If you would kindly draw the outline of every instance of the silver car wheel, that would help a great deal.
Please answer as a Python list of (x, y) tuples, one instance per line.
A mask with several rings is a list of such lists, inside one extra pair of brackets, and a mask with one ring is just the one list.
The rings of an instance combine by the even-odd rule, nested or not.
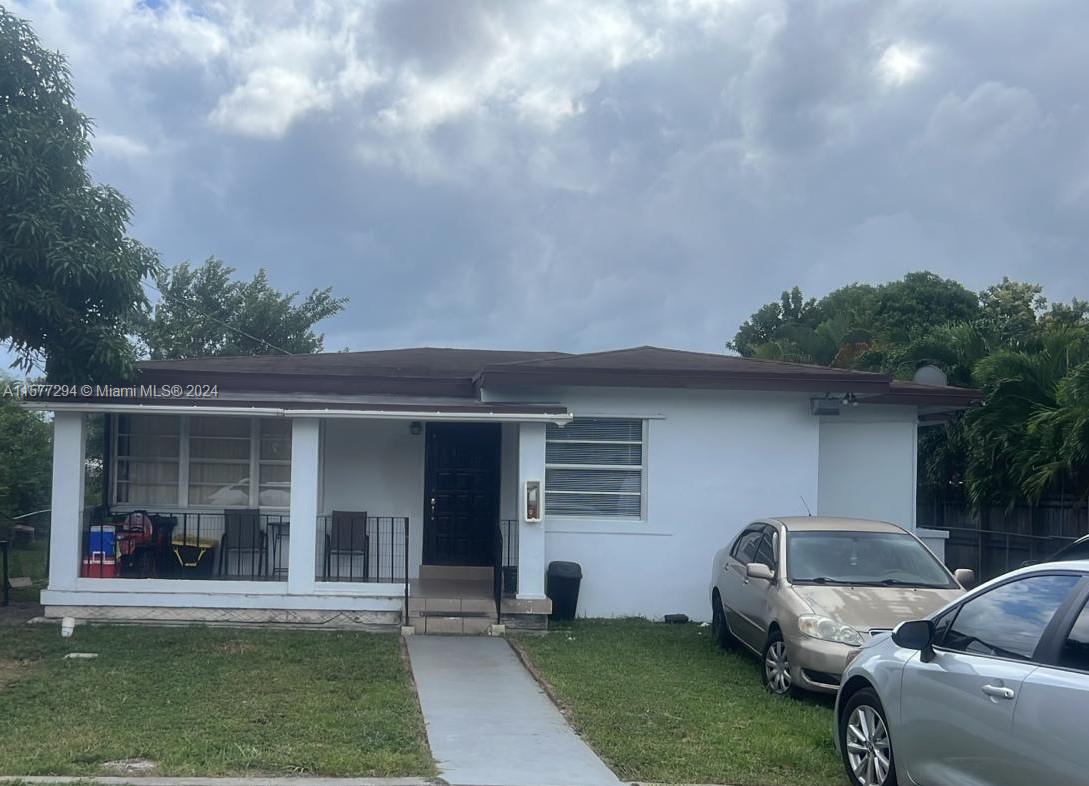
[(790, 690), (792, 680), (789, 661), (787, 656), (786, 645), (782, 640), (776, 640), (769, 645), (765, 659), (765, 671), (767, 684), (773, 693), (784, 694)]
[(886, 726), (881, 716), (873, 707), (864, 704), (855, 708), (849, 718), (847, 726), (846, 751), (849, 765), (860, 786), (883, 786), (889, 774), (891, 766), (891, 744)]

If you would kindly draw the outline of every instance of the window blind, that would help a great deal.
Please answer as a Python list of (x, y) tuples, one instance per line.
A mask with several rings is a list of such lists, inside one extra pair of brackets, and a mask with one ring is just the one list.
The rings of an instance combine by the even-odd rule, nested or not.
[(546, 510), (548, 515), (632, 518), (640, 518), (643, 512), (644, 422), (638, 419), (596, 418), (576, 418), (564, 427), (549, 424), (546, 431), (546, 473), (545, 482)]

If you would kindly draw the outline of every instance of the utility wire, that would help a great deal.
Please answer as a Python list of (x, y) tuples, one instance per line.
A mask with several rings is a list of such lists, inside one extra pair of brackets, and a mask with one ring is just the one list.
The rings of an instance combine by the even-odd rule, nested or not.
[[(182, 305), (190, 308), (202, 316), (237, 334), (264, 345), (285, 355), (290, 355), (294, 354), (263, 339), (252, 335), (240, 329), (202, 311), (191, 303), (177, 297)], [(174, 295), (169, 296), (164, 293), (154, 284), (147, 281), (142, 281), (143, 285), (152, 289), (159, 294), (164, 301), (168, 299), (176, 299)]]

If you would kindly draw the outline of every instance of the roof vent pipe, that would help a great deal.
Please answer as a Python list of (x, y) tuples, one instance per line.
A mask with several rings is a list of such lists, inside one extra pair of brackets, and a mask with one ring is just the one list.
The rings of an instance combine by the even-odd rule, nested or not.
[(944, 371), (937, 366), (932, 364), (928, 364), (920, 367), (916, 370), (913, 376), (914, 383), (936, 386), (948, 386), (948, 378)]

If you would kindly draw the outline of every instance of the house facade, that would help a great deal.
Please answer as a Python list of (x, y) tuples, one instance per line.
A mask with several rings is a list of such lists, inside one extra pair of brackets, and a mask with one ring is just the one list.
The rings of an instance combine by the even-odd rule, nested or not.
[[(136, 386), (29, 403), (54, 413), (55, 437), (49, 585), (41, 594), (47, 615), (97, 619), (215, 621), (334, 625), (412, 625), (420, 632), (468, 632), (496, 622), (541, 628), (552, 607), (545, 590), (548, 563), (569, 560), (581, 564), (580, 616), (709, 617), (706, 575), (712, 554), (754, 518), (807, 513), (875, 518), (914, 528), (917, 432), (921, 425), (973, 404), (976, 391), (892, 381), (884, 375), (646, 347), (611, 352), (580, 354), (435, 349), (144, 362)], [(104, 506), (85, 505), (88, 431), (102, 434)]]

